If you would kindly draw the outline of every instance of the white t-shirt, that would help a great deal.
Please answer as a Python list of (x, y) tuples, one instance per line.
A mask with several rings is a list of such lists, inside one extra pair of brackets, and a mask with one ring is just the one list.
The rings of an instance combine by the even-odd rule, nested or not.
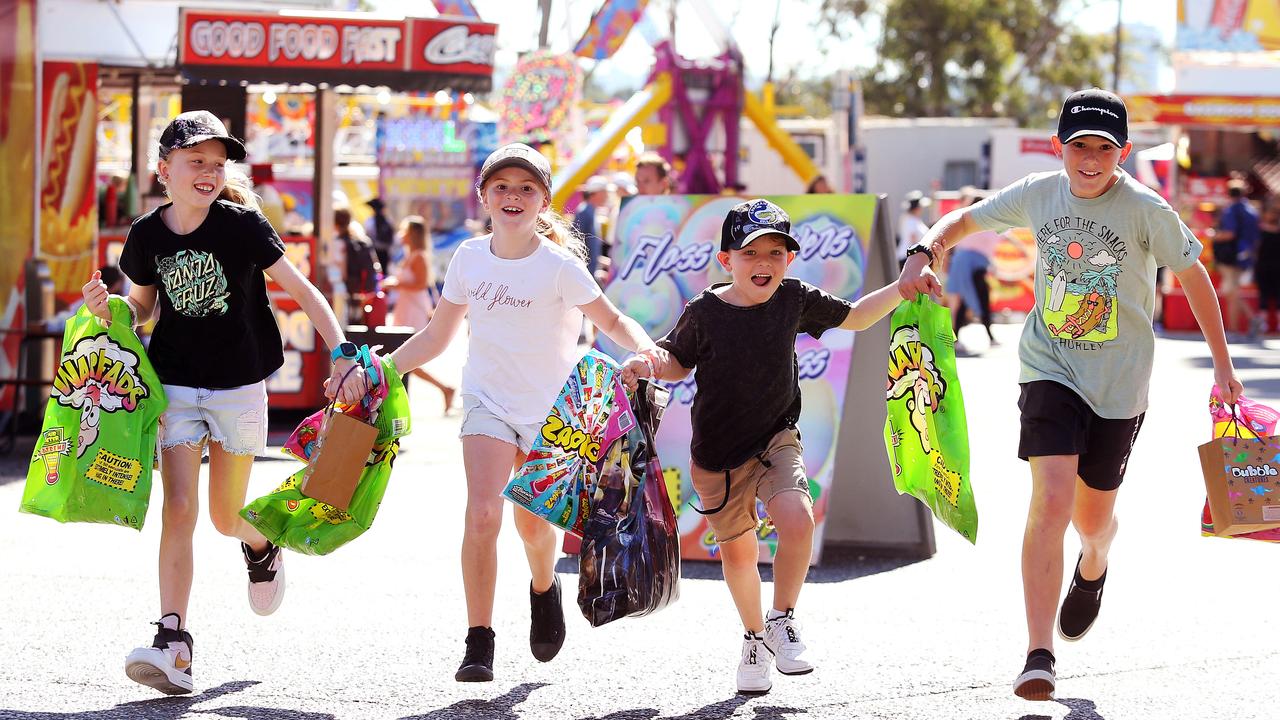
[(577, 342), (584, 318), (578, 307), (594, 300), (602, 293), (580, 258), (546, 239), (531, 255), (515, 260), (498, 258), (490, 250), (491, 234), (463, 241), (451, 259), (444, 281), (443, 299), (467, 306), (471, 327), (468, 355), (463, 371), (462, 392), (476, 396), (486, 407), (511, 424), (525, 424), (543, 421), (577, 361)]
[(901, 217), (898, 231), (899, 237), (899, 245), (897, 249), (897, 260), (902, 261), (906, 259), (906, 250), (919, 243), (930, 228), (922, 219), (909, 213), (903, 213)]

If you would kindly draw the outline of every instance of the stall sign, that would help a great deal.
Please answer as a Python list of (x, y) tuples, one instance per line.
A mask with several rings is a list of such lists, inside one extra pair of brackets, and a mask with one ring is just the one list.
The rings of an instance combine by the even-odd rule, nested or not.
[(402, 71), (407, 68), (408, 21), (396, 20), (290, 16), (260, 13), (236, 13), (183, 10), (179, 60), (181, 65), (254, 66), (318, 69), (331, 68)]
[(1130, 96), (1126, 98), (1130, 120), (1134, 122), (1156, 122), (1164, 124), (1191, 125), (1264, 126), (1280, 127), (1280, 97), (1264, 96), (1169, 95), (1165, 96)]
[(413, 72), (424, 72), (479, 75), (488, 77), (492, 75), (495, 55), (497, 24), (466, 22), (455, 20), (414, 18), (405, 22), (411, 27), (411, 46), (409, 70)]

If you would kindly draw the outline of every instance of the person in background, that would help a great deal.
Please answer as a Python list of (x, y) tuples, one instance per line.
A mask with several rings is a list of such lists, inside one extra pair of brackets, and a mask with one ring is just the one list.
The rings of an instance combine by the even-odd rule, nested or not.
[[(1003, 240), (1000, 234), (990, 230), (984, 230), (967, 236), (958, 242), (948, 255), (947, 282), (946, 286), (949, 303), (953, 312), (953, 327), (958, 337), (960, 328), (967, 323), (966, 311), (973, 313), (980, 320), (986, 331), (990, 346), (999, 345), (991, 331), (992, 315), (987, 277), (996, 246)], [(965, 205), (973, 205), (983, 199), (970, 191), (965, 195), (971, 199)], [(957, 339), (956, 348), (957, 353), (962, 353), (966, 350)]]
[(896, 255), (900, 268), (905, 264), (907, 249), (919, 244), (929, 228), (922, 218), (923, 212), (931, 203), (931, 199), (919, 191), (913, 191), (908, 193), (904, 201), (904, 210), (899, 220), (898, 231), (898, 243)]
[[(597, 175), (589, 178), (580, 190), (583, 200), (573, 219), (573, 227), (582, 237), (588, 250), (587, 267), (593, 278), (602, 268), (603, 242), (600, 230), (599, 215), (606, 212), (613, 186), (604, 176)], [(607, 271), (607, 259), (604, 264)]]
[(1245, 195), (1245, 185), (1242, 181), (1234, 180), (1228, 183), (1229, 205), (1222, 209), (1218, 227), (1212, 236), (1214, 262), (1220, 276), (1218, 290), (1225, 300), (1228, 329), (1243, 329), (1251, 336), (1256, 332), (1255, 315), (1243, 299), (1241, 292), (1245, 274), (1251, 265), (1253, 251), (1258, 242), (1259, 230), (1258, 214)]
[(645, 153), (638, 159), (635, 177), (638, 195), (663, 195), (671, 193), (670, 177), (671, 173), (671, 166), (662, 156), (655, 153)]
[[(116, 265), (105, 265), (99, 269), (100, 279), (106, 286), (109, 294), (124, 296), (128, 294), (129, 285), (127, 279)], [(62, 332), (65, 328), (67, 322), (76, 315), (85, 302), (83, 297), (70, 305), (64, 310), (46, 321), (42, 327), (35, 325), (34, 329), (50, 332)]]
[(109, 177), (107, 183), (100, 188), (98, 199), (99, 227), (116, 227), (128, 223), (127, 194), (129, 176), (122, 172), (113, 172)]
[(335, 249), (334, 257), (343, 271), (343, 277), (350, 302), (348, 306), (348, 317), (358, 322), (363, 321), (363, 305), (369, 296), (377, 292), (379, 279), (382, 269), (372, 242), (365, 234), (359, 223), (353, 221), (350, 209), (346, 207), (339, 207), (334, 209)]
[(808, 185), (806, 189), (806, 194), (828, 194), (834, 192), (829, 182), (825, 176), (820, 174), (813, 179)]
[(636, 182), (630, 174), (624, 171), (615, 172), (611, 177), (611, 181), (616, 188), (619, 199), (626, 197), (630, 197), (638, 194), (638, 188)]
[(286, 210), (283, 198), (273, 185), (274, 181), (273, 166), (269, 163), (256, 163), (250, 166), (250, 177), (253, 192), (258, 196), (261, 210), (277, 233), (284, 233), (286, 229)]
[[(407, 327), (419, 331), (426, 327), (434, 311), (433, 293), (437, 284), (432, 259), (432, 242), (424, 218), (415, 214), (402, 219), (397, 237), (405, 247), (405, 260), (397, 266), (396, 271), (384, 280), (384, 288), (397, 290), (397, 301), (391, 313), (391, 325)], [(442, 382), (420, 367), (412, 371), (412, 375), (424, 380), (438, 389), (443, 396), (445, 414), (449, 414), (457, 389)]]
[(390, 268), (390, 257), (392, 248), (395, 243), (396, 233), (394, 226), (385, 214), (385, 203), (377, 196), (365, 203), (373, 210), (373, 214), (365, 223), (364, 230), (367, 237), (372, 241), (374, 249), (381, 267), (385, 269)]
[(1260, 320), (1265, 314), (1266, 322), (1266, 332), (1275, 334), (1280, 331), (1277, 315), (1280, 310), (1280, 197), (1272, 196), (1262, 214), (1259, 225), (1260, 233), (1254, 261), (1254, 278), (1258, 291)]

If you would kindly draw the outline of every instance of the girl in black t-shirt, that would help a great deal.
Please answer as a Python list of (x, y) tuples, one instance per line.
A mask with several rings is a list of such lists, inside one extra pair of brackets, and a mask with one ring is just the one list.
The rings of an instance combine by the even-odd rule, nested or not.
[[(193, 577), (192, 539), (198, 515), (198, 477), (206, 446), (210, 457), (209, 513), (217, 531), (239, 540), (249, 575), (248, 595), (252, 610), (261, 615), (273, 613), (284, 596), (284, 574), (280, 549), (239, 517), (254, 456), (265, 448), (266, 402), (265, 379), (283, 363), (281, 337), (266, 295), (264, 272), (295, 299), (330, 348), (348, 350), (335, 364), (331, 385), (343, 402), (358, 402), (365, 392), (363, 372), (340, 383), (355, 354), (325, 299), (285, 256), (283, 243), (255, 205), (252, 194), (229, 170), (229, 161), (244, 160), (246, 149), (211, 112), (197, 111), (182, 113), (169, 124), (160, 138), (158, 175), (171, 201), (134, 221), (119, 263), (134, 285), (126, 299), (138, 326), (160, 311), (147, 353), (163, 384), (168, 403), (160, 428), (161, 472), (164, 487), (163, 526), (159, 555), (160, 617), (152, 646), (135, 649), (125, 660), (129, 678), (168, 694), (192, 693), (192, 640), (184, 625)], [(82, 289), (87, 307), (108, 322), (108, 290), (97, 272)]]

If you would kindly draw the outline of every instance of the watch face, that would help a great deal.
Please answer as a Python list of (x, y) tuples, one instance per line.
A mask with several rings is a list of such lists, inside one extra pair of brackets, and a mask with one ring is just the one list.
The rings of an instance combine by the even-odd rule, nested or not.
[(358, 348), (353, 342), (342, 342), (338, 347), (338, 351), (342, 357), (353, 358), (358, 355)]

